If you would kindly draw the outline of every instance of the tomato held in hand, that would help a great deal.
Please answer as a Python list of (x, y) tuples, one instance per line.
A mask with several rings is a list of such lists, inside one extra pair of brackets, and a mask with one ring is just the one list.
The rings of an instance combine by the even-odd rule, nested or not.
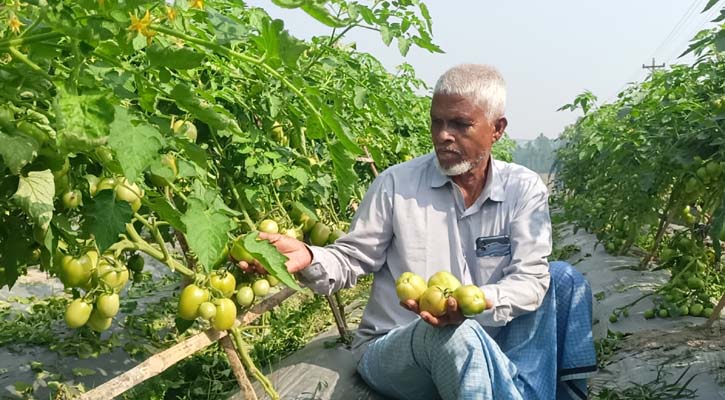
[(463, 315), (469, 317), (483, 312), (486, 308), (486, 300), (483, 292), (477, 285), (466, 285), (460, 287), (454, 291), (453, 296), (456, 300)]
[(451, 273), (447, 271), (439, 271), (430, 277), (428, 281), (428, 287), (437, 286), (441, 287), (443, 289), (447, 289), (451, 291), (454, 291), (460, 287), (461, 285), (460, 281)]
[(413, 300), (417, 302), (422, 294), (426, 291), (427, 287), (425, 280), (420, 276), (412, 272), (404, 272), (396, 281), (396, 293), (399, 299), (404, 302), (408, 300)]
[(234, 241), (231, 248), (230, 253), (233, 259), (237, 261), (244, 261), (248, 263), (252, 263), (254, 261), (254, 257), (247, 251), (243, 244), (243, 238), (240, 237)]
[(266, 219), (262, 221), (261, 221), (259, 225), (259, 229), (261, 232), (272, 233), (279, 233), (279, 227), (276, 221), (275, 221), (271, 219)]
[(438, 286), (431, 286), (420, 296), (419, 305), (419, 310), (428, 312), (435, 317), (439, 317), (445, 315), (447, 310), (447, 297), (444, 290)]

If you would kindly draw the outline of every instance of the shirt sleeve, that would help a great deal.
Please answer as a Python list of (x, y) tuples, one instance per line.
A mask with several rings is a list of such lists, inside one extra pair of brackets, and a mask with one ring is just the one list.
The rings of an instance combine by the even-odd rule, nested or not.
[(379, 270), (386, 261), (386, 251), (392, 239), (393, 181), (391, 175), (384, 172), (376, 178), (364, 197), (353, 219), (348, 234), (337, 240), (334, 244), (323, 247), (309, 246), (313, 258), (310, 266), (298, 273), (298, 277), (301, 283), (319, 294), (329, 295), (343, 288), (355, 286), (358, 276)]
[(552, 231), (548, 205), (548, 190), (540, 179), (522, 196), (522, 202), (510, 224), (511, 263), (503, 269), (503, 277), (497, 283), (481, 286), (486, 298), (492, 300), (495, 307), (480, 314), (475, 318), (484, 326), (503, 326), (517, 316), (536, 310), (541, 304), (550, 284), (549, 266), (547, 259), (551, 252)]

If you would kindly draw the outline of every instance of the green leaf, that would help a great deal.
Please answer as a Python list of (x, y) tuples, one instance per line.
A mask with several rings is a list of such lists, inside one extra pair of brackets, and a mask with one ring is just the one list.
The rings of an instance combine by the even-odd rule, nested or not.
[(197, 118), (213, 128), (220, 130), (229, 130), (235, 134), (241, 135), (243, 134), (237, 123), (231, 116), (227, 110), (220, 106), (212, 104), (196, 95), (197, 89), (193, 91), (191, 87), (185, 84), (177, 84), (169, 95), (177, 102), (177, 105), (191, 113)]
[(39, 143), (34, 139), (24, 135), (10, 136), (0, 131), (0, 154), (2, 161), (8, 168), (12, 174), (16, 175), (20, 173), (21, 169), (35, 158), (40, 147)]
[(69, 152), (84, 151), (89, 151), (105, 143), (109, 130), (109, 124), (114, 120), (114, 108), (105, 95), (71, 95), (61, 90), (57, 98), (56, 117), (58, 128), (57, 132), (58, 144)]
[(360, 108), (359, 109), (364, 107), (367, 99), (367, 89), (357, 86), (359, 87), (355, 87), (355, 91), (354, 92), (355, 94), (353, 102), (355, 106), (355, 107)]
[(210, 272), (213, 265), (221, 255), (228, 240), (228, 233), (231, 227), (231, 219), (218, 210), (212, 209), (207, 209), (204, 201), (197, 198), (192, 198), (189, 203), (189, 207), (181, 219), (186, 227), (185, 233), (190, 248), (194, 253), (206, 272)]
[(296, 166), (292, 168), (291, 168), (289, 172), (289, 175), (298, 181), (302, 186), (306, 186), (309, 182), (309, 175), (305, 169), (301, 167)]
[(50, 170), (28, 172), (27, 177), (20, 177), (17, 191), (16, 191), (12, 198), (18, 203), (25, 213), (31, 217), (37, 226), (44, 230), (47, 229), (52, 218), (54, 209), (53, 202), (55, 195), (55, 186), (53, 176)]
[(400, 52), (403, 56), (407, 55), (408, 52), (412, 43), (407, 39), (403, 37), (399, 37), (398, 40), (398, 47)]
[(161, 219), (171, 224), (175, 229), (183, 232), (187, 230), (182, 220), (182, 213), (172, 206), (166, 198), (160, 196), (158, 197), (146, 199), (149, 208), (158, 214)]
[(304, 4), (306, 0), (272, 0), (273, 4), (274, 4), (280, 7), (285, 8), (291, 9), (292, 8), (297, 8)]
[(83, 230), (87, 235), (95, 237), (95, 241), (100, 253), (102, 253), (112, 245), (117, 242), (120, 234), (126, 231), (126, 224), (130, 222), (132, 218), (133, 212), (129, 203), (121, 200), (117, 201), (113, 190), (103, 190), (87, 202), (83, 208)]
[(384, 25), (380, 26), (380, 32), (383, 43), (387, 46), (389, 46), (392, 41), (393, 37), (391, 31), (387, 25)]
[(297, 283), (294, 277), (288, 271), (285, 264), (288, 258), (280, 253), (272, 244), (265, 240), (258, 240), (258, 232), (251, 232), (244, 237), (244, 247), (265, 269), (270, 274), (289, 287), (300, 292), (302, 289)]
[(163, 67), (182, 70), (195, 68), (200, 66), (205, 56), (187, 47), (180, 48), (175, 46), (162, 46), (155, 42), (151, 47), (147, 48), (146, 54), (149, 59), (151, 66), (156, 68)]
[(110, 126), (111, 132), (108, 140), (108, 144), (114, 152), (123, 170), (124, 174), (129, 181), (134, 182), (139, 178), (144, 170), (158, 157), (158, 153), (164, 143), (163, 137), (156, 128), (150, 125), (142, 124), (134, 125), (131, 121), (131, 116), (126, 109), (119, 107), (115, 107), (115, 118), (113, 122)]
[(27, 264), (31, 257), (35, 243), (31, 241), (29, 232), (22, 229), (23, 224), (27, 224), (27, 220), (19, 215), (14, 215), (0, 215), (0, 289), (6, 285), (11, 289), (20, 275), (25, 273)]
[(337, 142), (329, 146), (331, 158), (333, 162), (338, 192), (339, 205), (343, 210), (347, 208), (350, 198), (353, 193), (354, 188), (358, 181), (358, 177), (353, 168), (355, 161), (349, 154), (341, 143)]
[(707, 11), (711, 8), (720, 1), (718, 0), (710, 0), (702, 11), (701, 13), (703, 13)]
[(73, 368), (72, 371), (73, 376), (78, 377), (91, 376), (96, 374), (96, 371), (92, 369), (86, 368)]
[(300, 7), (303, 10), (308, 14), (320, 22), (330, 27), (336, 28), (340, 28), (346, 25), (344, 22), (333, 16), (322, 6), (311, 2), (308, 3)]
[(424, 19), (426, 23), (427, 28), (429, 32), (432, 32), (432, 19), (429, 11), (426, 5), (422, 2), (419, 3), (419, 8)]
[(233, 41), (243, 40), (248, 33), (248, 28), (238, 21), (225, 15), (221, 14), (209, 6), (207, 9), (207, 22), (209, 26), (211, 26), (215, 34), (216, 42), (223, 45), (227, 45)]
[(354, 137), (352, 137), (347, 126), (343, 125), (331, 108), (323, 104), (320, 108), (322, 118), (324, 122), (333, 132), (347, 150), (355, 154), (362, 154), (363, 152), (361, 148), (356, 144)]

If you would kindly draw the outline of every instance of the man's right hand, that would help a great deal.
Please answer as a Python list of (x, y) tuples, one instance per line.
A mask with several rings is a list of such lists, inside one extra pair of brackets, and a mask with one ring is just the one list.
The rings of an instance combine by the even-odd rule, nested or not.
[[(309, 266), (312, 261), (312, 255), (308, 247), (302, 242), (296, 239), (286, 235), (270, 233), (260, 232), (258, 238), (268, 241), (277, 248), (279, 252), (289, 259), (285, 262), (288, 271), (293, 274), (302, 270)], [(244, 272), (256, 272), (262, 274), (267, 273), (259, 262), (256, 260), (250, 264), (244, 261), (239, 261), (238, 265)]]

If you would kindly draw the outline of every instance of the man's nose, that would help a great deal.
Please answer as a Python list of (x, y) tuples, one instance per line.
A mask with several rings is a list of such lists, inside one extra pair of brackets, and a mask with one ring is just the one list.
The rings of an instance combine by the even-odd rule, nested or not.
[(450, 127), (447, 123), (443, 122), (433, 128), (433, 136), (435, 140), (442, 142), (452, 141), (454, 140), (454, 136)]

